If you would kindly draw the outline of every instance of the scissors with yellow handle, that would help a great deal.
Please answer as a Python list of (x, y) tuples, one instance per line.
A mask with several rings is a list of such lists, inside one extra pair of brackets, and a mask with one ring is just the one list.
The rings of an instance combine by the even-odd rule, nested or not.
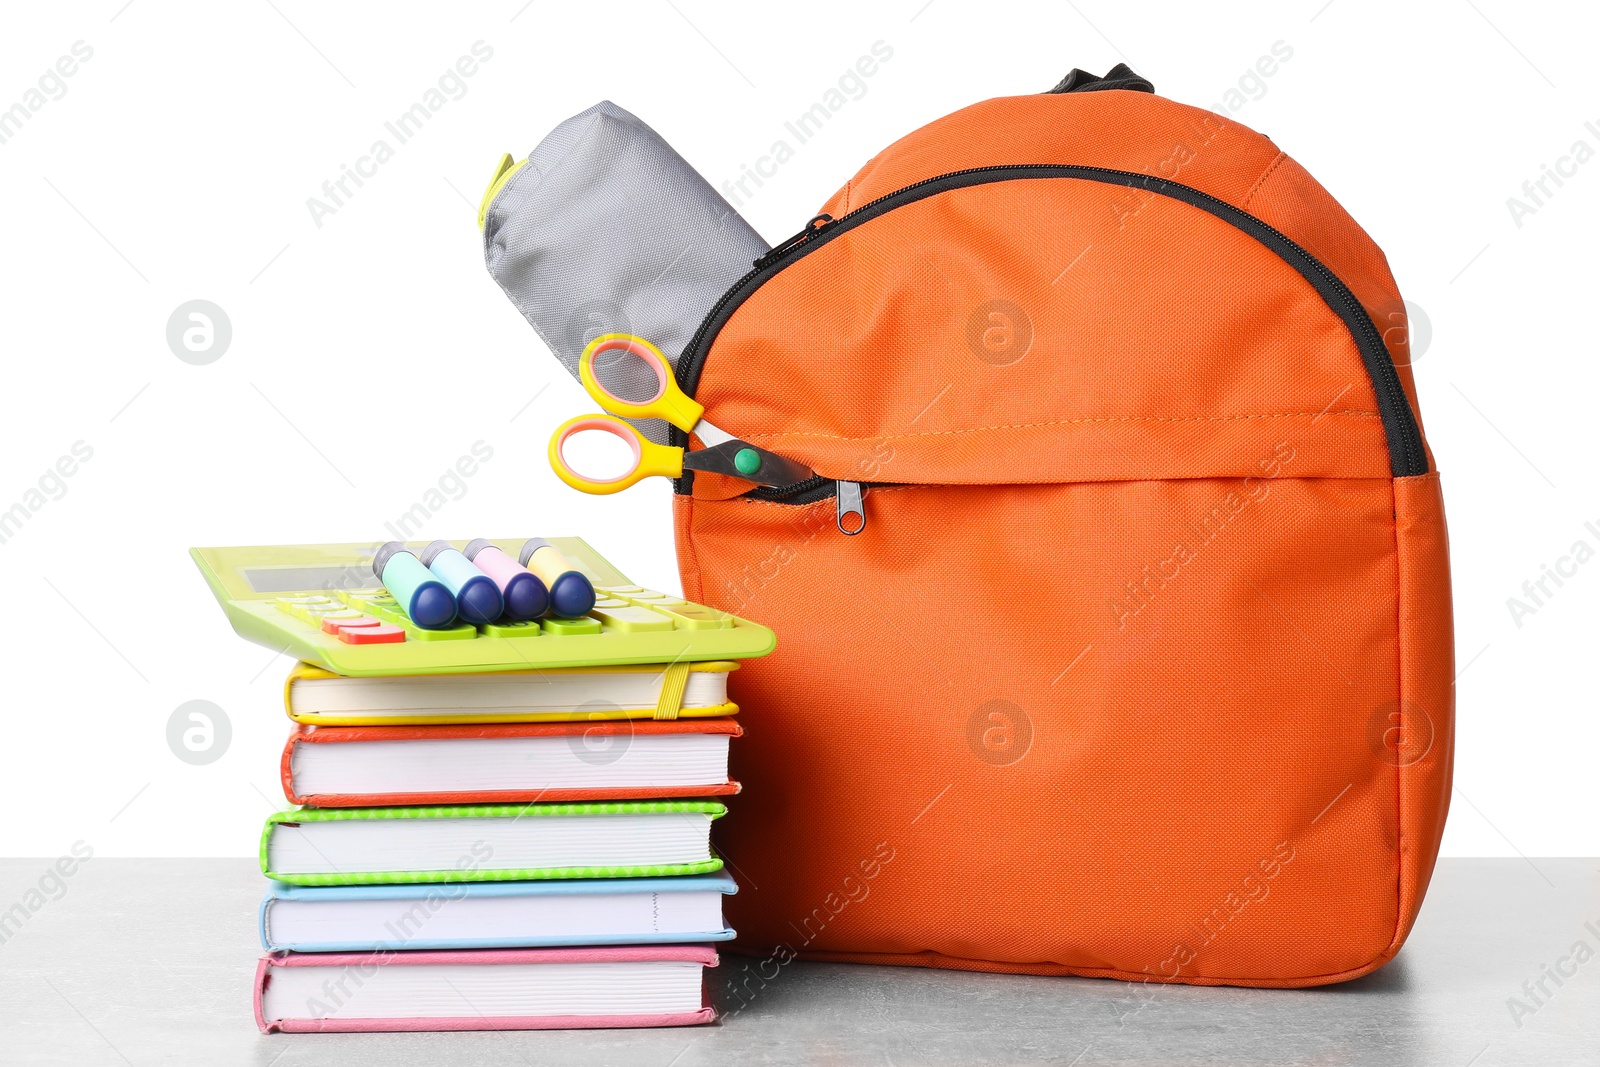
[[(677, 387), (669, 362), (654, 344), (629, 334), (605, 334), (590, 342), (580, 357), (579, 377), (587, 392), (610, 414), (631, 418), (659, 418), (684, 431), (696, 435), (706, 447), (695, 451), (656, 444), (645, 439), (632, 425), (610, 415), (592, 414), (572, 418), (556, 429), (549, 443), (549, 460), (556, 475), (569, 486), (590, 494), (613, 494), (651, 476), (680, 477), (686, 469), (722, 474), (768, 486), (786, 486), (812, 477), (814, 472), (804, 465), (735, 438), (702, 419), (704, 408)], [(585, 477), (572, 469), (563, 453), (567, 441), (576, 434), (593, 430), (609, 433), (630, 446), (633, 454), (632, 466), (621, 475), (607, 479)], [(642, 403), (629, 401), (603, 386), (594, 370), (594, 359), (609, 353), (624, 353), (639, 358), (656, 377), (656, 391)]]

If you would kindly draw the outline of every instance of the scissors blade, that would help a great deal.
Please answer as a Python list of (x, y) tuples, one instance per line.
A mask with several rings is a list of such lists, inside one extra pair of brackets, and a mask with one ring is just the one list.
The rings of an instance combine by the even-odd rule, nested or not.
[(683, 466), (687, 469), (727, 475), (771, 487), (783, 487), (814, 477), (814, 472), (805, 465), (737, 439), (732, 439), (711, 447), (685, 453)]

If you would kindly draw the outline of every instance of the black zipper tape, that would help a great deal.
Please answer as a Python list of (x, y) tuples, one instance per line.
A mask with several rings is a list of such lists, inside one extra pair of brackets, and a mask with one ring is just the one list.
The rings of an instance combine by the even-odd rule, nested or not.
[[(982, 167), (947, 173), (919, 181), (873, 200), (837, 219), (818, 216), (802, 231), (755, 261), (755, 265), (714, 305), (676, 363), (675, 374), (681, 390), (694, 397), (710, 346), (739, 306), (778, 272), (848, 231), (897, 208), (952, 190), (1011, 180), (1072, 178), (1140, 189), (1190, 204), (1234, 226), (1270, 249), (1305, 278), (1349, 329), (1374, 387), (1387, 442), (1393, 477), (1405, 477), (1428, 473), (1428, 463), (1419, 428), (1382, 335), (1349, 287), (1305, 248), (1262, 220), (1224, 201), (1186, 185), (1143, 174), (1104, 168), (1051, 164), (1026, 164)], [(755, 489), (748, 496), (806, 504), (833, 495), (835, 485), (830, 479), (815, 478), (780, 489)], [(677, 493), (688, 493), (692, 486), (692, 472), (674, 482)], [(687, 435), (672, 427), (670, 441), (681, 448), (687, 444)]]

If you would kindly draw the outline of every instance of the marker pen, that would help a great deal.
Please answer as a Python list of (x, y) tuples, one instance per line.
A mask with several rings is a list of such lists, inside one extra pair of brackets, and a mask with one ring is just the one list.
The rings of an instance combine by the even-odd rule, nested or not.
[(372, 565), (373, 573), (417, 626), (427, 629), (446, 629), (455, 621), (457, 605), (451, 591), (434, 576), (401, 541), (393, 541), (385, 544), (375, 553)]
[(464, 621), (475, 624), (492, 623), (504, 613), (504, 601), (501, 591), (493, 579), (473, 565), (465, 556), (446, 541), (437, 539), (426, 546), (420, 555), (420, 560), (455, 596), (460, 616)]
[(506, 616), (513, 621), (526, 621), (536, 619), (545, 613), (549, 603), (549, 596), (546, 587), (539, 577), (520, 565), (487, 540), (479, 538), (469, 542), (464, 551), (465, 557), (492, 579), (500, 590), (504, 599)]
[(584, 615), (594, 607), (595, 592), (588, 578), (573, 568), (563, 554), (543, 538), (531, 538), (521, 547), (518, 561), (541, 580), (549, 591), (550, 613), (560, 618), (576, 618)]

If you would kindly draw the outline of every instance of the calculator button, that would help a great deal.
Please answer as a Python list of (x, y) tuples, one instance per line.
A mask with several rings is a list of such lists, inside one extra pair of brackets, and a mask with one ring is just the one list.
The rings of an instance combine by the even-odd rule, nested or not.
[(426, 629), (418, 627), (405, 616), (396, 613), (396, 622), (407, 630), (413, 640), (434, 641), (461, 640), (475, 639), (478, 635), (477, 627), (469, 624), (459, 624), (446, 629)]
[(599, 620), (585, 617), (576, 619), (547, 618), (539, 621), (544, 633), (554, 636), (569, 636), (601, 633), (602, 627)]
[(326, 615), (349, 610), (342, 605), (322, 598), (320, 603), (308, 603), (296, 598), (281, 598), (276, 602), (279, 609), (312, 626), (320, 628), (320, 619)]
[(412, 640), (430, 641), (471, 639), (479, 636), (476, 628), (467, 624), (460, 624), (444, 630), (433, 630), (417, 627), (403, 611), (396, 600), (385, 594), (371, 599), (355, 594), (341, 594), (341, 598), (351, 607), (391, 625), (399, 626), (408, 632)]
[(537, 621), (516, 621), (514, 622), (501, 622), (486, 624), (481, 627), (482, 634), (486, 637), (503, 638), (535, 637), (541, 635), (541, 629)]
[(674, 629), (673, 620), (658, 612), (647, 608), (634, 605), (619, 607), (596, 608), (590, 614), (609, 627), (620, 632), (642, 632), (666, 631)]
[(601, 608), (615, 608), (627, 606), (628, 601), (612, 597), (600, 597), (595, 600), (594, 606)]
[(336, 618), (331, 616), (323, 616), (321, 623), (321, 628), (324, 633), (337, 635), (344, 629), (374, 627), (382, 625), (379, 620), (353, 611), (349, 617)]
[(393, 596), (386, 590), (380, 589), (340, 590), (336, 592), (337, 597), (346, 602), (357, 600), (367, 601), (376, 600), (394, 600)]
[(390, 643), (403, 643), (406, 637), (405, 629), (385, 623), (369, 627), (342, 627), (337, 634), (339, 640), (352, 645)]
[(353, 603), (353, 607), (364, 612), (375, 616), (387, 622), (398, 624), (403, 617), (398, 608), (397, 604), (393, 602), (372, 601), (364, 603), (357, 601)]
[(672, 619), (677, 628), (692, 630), (728, 629), (733, 627), (733, 617), (726, 613), (699, 605), (685, 603), (675, 606), (654, 605), (659, 611)]
[(596, 586), (597, 590), (602, 592), (622, 594), (634, 594), (644, 592), (640, 587), (628, 585), (621, 586)]
[(651, 592), (644, 592), (636, 594), (630, 594), (629, 598), (632, 602), (652, 607), (686, 605), (687, 601), (682, 598), (666, 594)]

